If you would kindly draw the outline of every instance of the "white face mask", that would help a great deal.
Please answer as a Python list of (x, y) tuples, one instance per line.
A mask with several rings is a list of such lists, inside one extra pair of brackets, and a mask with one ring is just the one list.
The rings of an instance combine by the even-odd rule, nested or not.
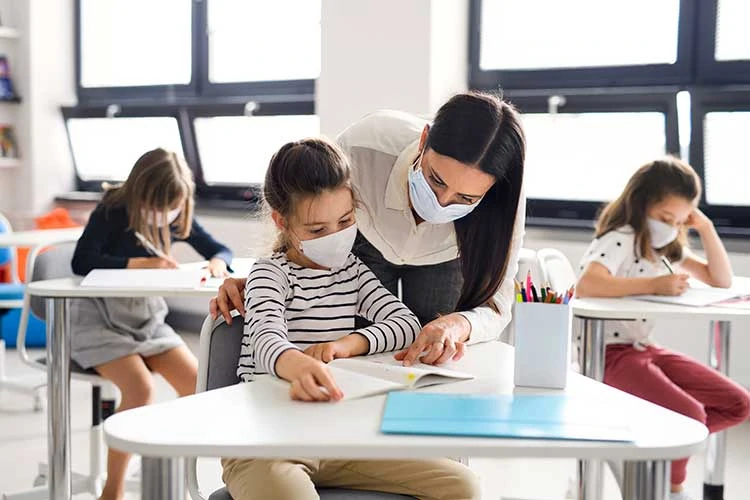
[(409, 172), (408, 180), (410, 197), (413, 208), (421, 218), (427, 222), (434, 224), (442, 224), (454, 221), (467, 215), (474, 210), (481, 201), (481, 199), (472, 204), (452, 204), (444, 207), (440, 205), (436, 195), (425, 178), (421, 167), (413, 167)]
[[(146, 212), (145, 209), (142, 213), (146, 220), (149, 225), (155, 225), (158, 227), (162, 227), (164, 218), (163, 212), (159, 211), (150, 211)], [(177, 219), (181, 212), (181, 208), (177, 208), (166, 212), (166, 218), (167, 224), (170, 225)]]
[(300, 251), (314, 263), (327, 268), (336, 268), (344, 265), (352, 249), (357, 233), (357, 225), (353, 224), (347, 228), (332, 234), (319, 238), (308, 240), (300, 240)]
[(650, 235), (651, 247), (655, 249), (659, 249), (666, 246), (677, 238), (679, 234), (679, 229), (676, 227), (661, 221), (649, 217), (647, 220), (647, 225)]

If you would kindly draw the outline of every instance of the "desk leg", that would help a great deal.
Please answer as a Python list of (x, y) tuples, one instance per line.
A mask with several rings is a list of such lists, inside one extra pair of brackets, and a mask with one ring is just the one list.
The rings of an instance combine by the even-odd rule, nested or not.
[(47, 364), (48, 418), (49, 498), (57, 500), (71, 500), (72, 494), (70, 435), (70, 371), (69, 300), (65, 298), (55, 298), (46, 300), (47, 338)]
[(142, 457), (142, 471), (141, 496), (142, 500), (185, 500), (185, 467), (183, 459)]
[(665, 500), (669, 498), (670, 486), (670, 461), (660, 460), (662, 461), (651, 461), (625, 462), (624, 469), (622, 491), (622, 496), (623, 500)]
[[(724, 476), (726, 453), (726, 431), (709, 435), (707, 443), (704, 482), (704, 499), (709, 500), (723, 500)], [(727, 321), (712, 321), (710, 325), (709, 346), (709, 365), (724, 375), (728, 375), (728, 367), (730, 344), (731, 322)]]
[[(583, 330), (580, 344), (579, 361), (582, 374), (595, 380), (602, 381), (604, 377), (604, 362), (605, 354), (604, 331), (604, 320), (588, 318), (582, 318)], [(596, 460), (578, 461), (578, 500), (603, 500), (604, 489), (603, 462)]]

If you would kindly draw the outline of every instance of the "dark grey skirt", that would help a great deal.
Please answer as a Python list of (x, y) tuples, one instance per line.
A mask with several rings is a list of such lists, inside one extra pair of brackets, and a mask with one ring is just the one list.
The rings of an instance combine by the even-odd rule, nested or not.
[(163, 353), (184, 344), (180, 336), (164, 321), (168, 311), (166, 303), (162, 297), (141, 297), (137, 298), (98, 298), (72, 299), (70, 307), (71, 319), (71, 358), (85, 369), (101, 365), (132, 354), (148, 357)]

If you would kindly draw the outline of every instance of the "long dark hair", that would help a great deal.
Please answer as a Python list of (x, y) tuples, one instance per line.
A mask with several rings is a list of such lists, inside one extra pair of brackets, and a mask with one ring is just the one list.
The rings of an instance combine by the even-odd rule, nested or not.
[(475, 92), (457, 94), (439, 109), (427, 137), (426, 146), (438, 153), (469, 165), (475, 165), (484, 172), (495, 177), (496, 182), (472, 212), (454, 222), (463, 282), (463, 287), (455, 310), (467, 310), (486, 304), (495, 307), (491, 299), (501, 285), (508, 266), (516, 216), (522, 188), (525, 153), (525, 139), (519, 114), (512, 105), (495, 95)]
[[(351, 188), (351, 168), (345, 155), (336, 144), (323, 138), (309, 138), (284, 144), (273, 156), (266, 174), (263, 189), (263, 196), (267, 209), (275, 210), (285, 218), (289, 218), (294, 212), (298, 202), (309, 196), (317, 196), (325, 191), (345, 187)], [(280, 233), (273, 248), (274, 252), (285, 252), (289, 246), (286, 234)]]
[[(677, 196), (692, 203), (699, 199), (701, 194), (701, 182), (695, 170), (687, 163), (675, 157), (670, 156), (647, 163), (642, 166), (632, 175), (622, 193), (602, 210), (596, 225), (596, 238), (600, 237), (609, 232), (629, 224), (635, 232), (635, 254), (641, 257), (653, 260), (656, 256), (651, 248), (650, 234), (646, 223), (648, 209), (654, 204), (658, 203), (669, 196)], [(676, 240), (659, 250), (660, 254), (664, 255), (674, 262), (682, 259), (683, 249), (687, 244), (687, 229), (682, 227)]]

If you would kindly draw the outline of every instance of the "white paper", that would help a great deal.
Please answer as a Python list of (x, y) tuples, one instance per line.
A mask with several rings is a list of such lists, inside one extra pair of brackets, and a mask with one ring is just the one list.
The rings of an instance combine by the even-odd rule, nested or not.
[(328, 367), (334, 367), (392, 382), (406, 388), (416, 388), (443, 383), (474, 378), (472, 375), (426, 364), (416, 364), (412, 366), (406, 367), (395, 361), (391, 362), (382, 358), (373, 360), (366, 358), (346, 358), (333, 360)]
[(201, 270), (166, 269), (93, 269), (81, 282), (80, 287), (99, 288), (144, 290), (157, 289), (195, 289), (201, 286), (204, 274)]
[(688, 288), (685, 293), (679, 296), (643, 295), (633, 296), (634, 299), (656, 302), (697, 307), (701, 307), (711, 305), (736, 297), (741, 294), (737, 290), (729, 289), (713, 288), (710, 287), (706, 288)]

